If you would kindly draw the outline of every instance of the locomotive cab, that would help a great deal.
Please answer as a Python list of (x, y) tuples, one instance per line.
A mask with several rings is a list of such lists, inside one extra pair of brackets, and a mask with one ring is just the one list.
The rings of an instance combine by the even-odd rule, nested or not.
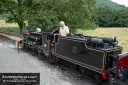
[(46, 56), (49, 56), (49, 53), (52, 48), (55, 44), (54, 44), (56, 40), (57, 43), (58, 37), (57, 35), (55, 38), (54, 34), (56, 33), (60, 33), (59, 32), (58, 30), (48, 30), (44, 32), (43, 31), (42, 40), (42, 47), (43, 51)]

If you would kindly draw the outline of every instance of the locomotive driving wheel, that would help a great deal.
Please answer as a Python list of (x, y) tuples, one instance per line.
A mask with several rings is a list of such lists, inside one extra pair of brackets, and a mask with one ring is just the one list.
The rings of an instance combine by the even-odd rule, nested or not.
[(84, 74), (85, 72), (85, 68), (84, 68), (80, 66), (79, 67), (79, 71)]
[(50, 64), (55, 64), (57, 61), (56, 55), (55, 57), (52, 53), (53, 52), (50, 52), (49, 57)]
[(99, 75), (95, 74), (94, 77), (95, 79), (99, 81), (100, 79)]
[(97, 73), (94, 72), (94, 79), (96, 79), (98, 81), (102, 81), (101, 76)]
[(78, 69), (77, 68), (77, 65), (76, 65), (72, 63), (70, 63), (69, 67), (74, 70)]

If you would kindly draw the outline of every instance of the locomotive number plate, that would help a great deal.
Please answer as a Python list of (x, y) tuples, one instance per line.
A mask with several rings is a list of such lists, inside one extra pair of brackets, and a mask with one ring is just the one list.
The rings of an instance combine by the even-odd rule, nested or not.
[(77, 47), (75, 46), (72, 47), (72, 52), (75, 53), (77, 53)]

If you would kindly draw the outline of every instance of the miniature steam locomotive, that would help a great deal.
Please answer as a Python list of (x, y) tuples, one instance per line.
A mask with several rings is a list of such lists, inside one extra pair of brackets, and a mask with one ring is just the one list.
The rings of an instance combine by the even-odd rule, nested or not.
[(77, 69), (78, 70), (82, 73), (101, 81), (101, 80), (105, 80), (110, 77), (110, 74), (114, 75), (114, 77), (117, 72), (116, 73), (116, 69), (120, 69), (122, 64), (119, 63), (123, 62), (124, 65), (123, 66), (125, 69), (128, 65), (128, 62), (127, 63), (125, 59), (127, 59), (128, 60), (128, 56), (127, 54), (123, 55), (118, 55), (122, 53), (122, 47), (120, 46), (118, 46), (118, 41), (114, 38), (99, 37), (85, 36), (82, 34), (74, 34), (74, 36), (70, 35), (70, 34), (64, 37), (65, 36), (54, 36), (54, 34), (60, 32), (57, 30), (48, 30), (44, 32), (30, 32), (29, 30), (25, 30), (23, 34), (24, 39), (22, 41), (23, 47), (26, 48), (27, 48), (39, 53), (42, 53), (48, 57), (51, 64), (53, 64), (57, 62), (59, 62), (73, 69)]

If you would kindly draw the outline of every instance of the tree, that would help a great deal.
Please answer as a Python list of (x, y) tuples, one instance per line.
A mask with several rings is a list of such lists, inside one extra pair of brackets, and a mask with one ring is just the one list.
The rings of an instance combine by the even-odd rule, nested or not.
[(116, 22), (116, 26), (123, 27), (128, 27), (128, 8), (124, 8), (126, 9), (119, 10), (118, 13), (117, 19)]
[(98, 12), (95, 14), (94, 19), (96, 23), (97, 24), (102, 27), (111, 27), (115, 26), (115, 21), (117, 16), (117, 12), (114, 8), (107, 6), (103, 7), (99, 7)]
[(62, 0), (45, 0), (41, 1), (41, 0), (36, 2), (40, 3), (41, 7), (37, 10), (39, 11), (35, 13), (37, 14), (32, 15), (35, 17), (28, 18), (28, 24), (27, 28), (29, 28), (34, 29), (38, 27), (42, 29), (44, 32), (47, 28), (54, 29), (55, 29), (59, 26), (58, 21), (59, 23), (58, 16), (58, 15), (55, 10), (56, 9), (60, 6), (61, 2), (60, 1)]
[(28, 19), (28, 24), (27, 28), (30, 28), (34, 30), (34, 29), (38, 27), (42, 29), (42, 31), (44, 31), (48, 29), (46, 28), (55, 29), (57, 28), (59, 24), (57, 23), (59, 22), (57, 14), (55, 11), (49, 11), (42, 9), (39, 11), (38, 12), (34, 17)]
[[(68, 26), (70, 27), (72, 32), (75, 32), (77, 28), (78, 29), (93, 29), (95, 27), (92, 19), (93, 12), (96, 10), (96, 4), (95, 0), (70, 0), (64, 3), (66, 5), (64, 5), (59, 9), (58, 10), (57, 14), (59, 14), (59, 19), (62, 20), (66, 21)], [(61, 11), (62, 10), (64, 11)]]
[(41, 27), (44, 31), (47, 26), (51, 26), (52, 28), (56, 28), (58, 25), (59, 21), (64, 20), (69, 27), (72, 32), (75, 32), (77, 28), (78, 29), (90, 29), (95, 28), (95, 24), (92, 19), (92, 15), (94, 10), (96, 10), (96, 4), (95, 0), (1, 0), (0, 3), (1, 10), (9, 14), (6, 21), (9, 22), (14, 23), (12, 22), (18, 23), (20, 30), (21, 33), (22, 31), (22, 30), (25, 25), (25, 22), (27, 19), (28, 23), (28, 27)]
[[(37, 26), (37, 23), (39, 27), (42, 27), (43, 30), (46, 30), (44, 29), (43, 28), (46, 28), (47, 24), (49, 27), (49, 25), (53, 28), (57, 28), (55, 27), (59, 26), (59, 21), (63, 20), (64, 21), (66, 22), (66, 25), (68, 25), (71, 32), (75, 32), (77, 28), (78, 29), (93, 29), (95, 28), (95, 24), (92, 19), (93, 12), (96, 10), (96, 4), (95, 0), (45, 0), (39, 4), (41, 4), (41, 9), (34, 18), (31, 19), (31, 22), (28, 23), (31, 28), (33, 26), (31, 25)], [(33, 23), (32, 21), (33, 19)]]
[(40, 4), (36, 3), (36, 0), (1, 0), (0, 3), (0, 11), (3, 12), (7, 13), (8, 14), (6, 22), (13, 23), (17, 23), (19, 25), (20, 33), (21, 34), (22, 34), (22, 30), (25, 25), (25, 21), (26, 21), (28, 16), (29, 16), (33, 13), (35, 12), (36, 5), (37, 6)]
[(96, 23), (97, 24), (102, 27), (128, 27), (128, 8), (117, 10), (111, 7), (106, 6), (104, 7), (99, 7), (99, 8), (95, 15), (94, 14), (94, 19)]

